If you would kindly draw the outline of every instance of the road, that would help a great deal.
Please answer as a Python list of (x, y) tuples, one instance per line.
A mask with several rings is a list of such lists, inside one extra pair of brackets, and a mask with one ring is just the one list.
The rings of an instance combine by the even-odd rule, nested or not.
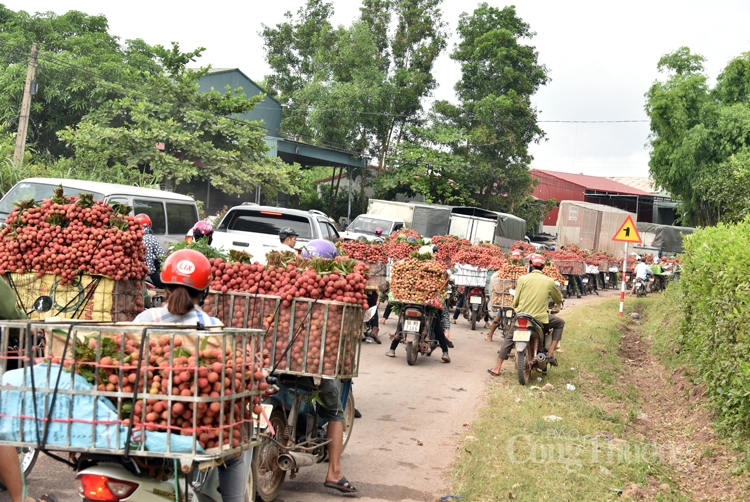
[[(408, 366), (403, 345), (396, 350), (396, 359), (385, 357), (389, 335), (395, 328), (394, 316), (381, 329), (382, 345), (363, 344), (359, 375), (354, 386), (356, 405), (364, 417), (355, 420), (352, 437), (342, 457), (342, 471), (359, 490), (358, 501), (431, 501), (449, 494), (451, 465), (455, 458), (457, 442), (466, 427), (475, 417), (481, 407), (486, 383), (490, 377), (485, 371), (495, 362), (498, 341), (490, 343), (484, 340), (487, 329), (471, 331), (467, 322), (461, 317), (450, 333), (456, 348), (449, 350), (452, 362), (447, 364), (440, 361), (439, 350), (430, 358), (420, 356), (415, 366)], [(61, 502), (79, 502), (73, 472), (62, 464), (43, 456), (39, 460), (28, 479), (31, 495), (53, 491)], [(296, 479), (286, 481), (278, 502), (319, 502), (341, 499), (339, 494), (322, 486), (328, 464), (322, 464), (301, 470)], [(566, 300), (566, 309), (601, 297), (585, 296)], [(8, 492), (0, 492), (0, 502), (9, 502)], [(616, 295), (618, 291), (606, 290), (602, 297)]]

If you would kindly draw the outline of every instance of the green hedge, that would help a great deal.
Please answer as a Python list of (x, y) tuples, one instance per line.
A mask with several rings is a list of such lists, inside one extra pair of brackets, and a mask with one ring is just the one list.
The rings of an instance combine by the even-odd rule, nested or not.
[(700, 381), (705, 384), (708, 398), (723, 424), (732, 434), (750, 436), (750, 217), (742, 223), (705, 228), (685, 238), (686, 259), (680, 281), (683, 298), (682, 309), (684, 313), (680, 337), (681, 351), (696, 370)]

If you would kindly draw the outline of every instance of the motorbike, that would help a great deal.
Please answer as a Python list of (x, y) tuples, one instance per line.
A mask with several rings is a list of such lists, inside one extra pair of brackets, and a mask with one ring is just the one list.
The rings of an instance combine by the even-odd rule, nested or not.
[(636, 278), (635, 289), (636, 287), (636, 296), (639, 297), (645, 297), (647, 294), (647, 281), (645, 281), (640, 278)]
[(467, 291), (465, 293), (465, 300), (461, 310), (464, 318), (471, 323), (471, 329), (475, 331), (478, 318), (483, 318), (488, 314), (487, 306), (487, 297), (485, 294), (485, 288), (481, 287), (467, 287)]
[[(116, 502), (120, 501), (159, 502), (166, 500), (186, 500), (202, 502), (221, 502), (222, 498), (219, 489), (218, 466), (216, 462), (198, 462), (181, 465), (175, 460), (146, 457), (81, 454), (77, 459), (77, 472), (76, 481), (80, 495), (85, 502), (93, 501)], [(254, 449), (249, 449), (242, 453), (247, 483), (245, 498), (246, 502), (254, 502), (255, 487), (251, 467)], [(180, 487), (179, 479), (182, 472), (187, 478)]]
[[(530, 381), (532, 370), (546, 375), (549, 363), (546, 355), (552, 341), (552, 330), (545, 331), (543, 325), (532, 316), (526, 313), (511, 310), (505, 312), (507, 317), (513, 317), (513, 340), (515, 347), (517, 376), (520, 385), (525, 385)], [(550, 302), (549, 314), (560, 312), (554, 308), (554, 303)]]
[[(253, 477), (256, 483), (255, 489), (259, 498), (265, 502), (270, 502), (276, 499), (281, 489), (287, 474), (293, 480), (301, 468), (308, 467), (326, 461), (328, 457), (327, 446), (330, 441), (327, 437), (328, 422), (318, 414), (319, 408), (317, 394), (318, 388), (310, 378), (287, 375), (267, 378), (273, 391), (267, 393), (262, 405), (267, 420), (261, 418), (261, 444), (256, 449), (252, 463)], [(346, 447), (353, 431), (355, 409), (354, 399), (349, 382), (343, 382), (342, 403), (345, 417), (342, 452)]]
[[(35, 448), (24, 447), (22, 448), (17, 448), (22, 475), (26, 477), (30, 474), (39, 456), (39, 450)], [(44, 313), (51, 310), (54, 302), (52, 298), (48, 296), (41, 296), (35, 300), (32, 310), (26, 313), (27, 316), (35, 312)], [(15, 340), (13, 340), (13, 333), (11, 333), (11, 339), (9, 345), (9, 357), (7, 360), (8, 370), (17, 368), (17, 360), (12, 358), (12, 351), (18, 351), (22, 341), (18, 340), (18, 334), (15, 335)], [(44, 351), (45, 341), (43, 335), (34, 337), (33, 345), (39, 348), (36, 351), (36, 357), (44, 357)], [(6, 488), (0, 479), (0, 488)]]
[(434, 333), (433, 323), (435, 320), (435, 315), (430, 312), (430, 308), (421, 304), (404, 304), (399, 315), (398, 325), (395, 336), (400, 342), (405, 344), (407, 355), (407, 361), (408, 365), (414, 365), (417, 359), (418, 354), (429, 356), (439, 344)]

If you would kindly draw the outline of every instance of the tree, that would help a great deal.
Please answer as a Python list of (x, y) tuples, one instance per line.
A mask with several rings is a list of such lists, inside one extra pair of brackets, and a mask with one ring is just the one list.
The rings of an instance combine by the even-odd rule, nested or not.
[(268, 158), (264, 131), (260, 123), (233, 119), (233, 115), (245, 113), (261, 101), (262, 95), (247, 99), (241, 89), (227, 88), (226, 92), (199, 92), (197, 81), (208, 72), (207, 68), (192, 70), (185, 67), (199, 57), (203, 48), (183, 54), (174, 42), (171, 50), (158, 46), (153, 49), (164, 72), (157, 74), (145, 74), (146, 86), (142, 89), (120, 89), (125, 95), (111, 100), (88, 115), (78, 125), (69, 127), (60, 132), (60, 137), (75, 153), (75, 162), (82, 166), (106, 166), (112, 176), (126, 176), (130, 183), (151, 185), (169, 179), (179, 182), (187, 182), (195, 178), (208, 179), (212, 185), (226, 193), (243, 193), (260, 186), (268, 196), (274, 196), (278, 190), (292, 194), (297, 191), (297, 167), (284, 164), (281, 160)]
[(687, 47), (683, 47), (662, 57), (657, 66), (660, 72), (667, 74), (667, 80), (653, 84), (646, 95), (646, 111), (651, 120), (650, 155), (650, 171), (656, 183), (668, 191), (680, 201), (681, 223), (687, 225), (711, 225), (721, 221), (731, 222), (743, 220), (750, 206), (750, 197), (744, 188), (750, 167), (750, 53), (746, 53), (730, 61), (719, 77), (713, 90), (709, 87), (703, 66), (704, 57), (691, 53)]
[(545, 135), (537, 123), (537, 111), (531, 104), (531, 96), (549, 80), (546, 67), (538, 63), (538, 55), (535, 47), (521, 43), (535, 35), (516, 14), (514, 7), (506, 7), (501, 10), (482, 2), (472, 14), (464, 13), (459, 17), (458, 30), (461, 40), (450, 57), (461, 63), (462, 75), (455, 88), (460, 103), (437, 102), (433, 108), (444, 120), (466, 131), (467, 140), (454, 151), (463, 156), (471, 166), (470, 177), (474, 182), (477, 204), (484, 208), (514, 213), (519, 207), (527, 202), (533, 185), (528, 168), (532, 158), (528, 151), (528, 144), (542, 140)]
[[(395, 134), (400, 135), (404, 125), (417, 123), (423, 100), (434, 88), (436, 83), (431, 73), (434, 61), (445, 46), (444, 25), (439, 7), (441, 0), (364, 0), (360, 18), (348, 27), (333, 28), (329, 20), (333, 13), (332, 4), (318, 0), (308, 0), (307, 4), (298, 10), (296, 17), (287, 12), (287, 20), (272, 28), (265, 25), (262, 34), (265, 42), (266, 58), (274, 73), (265, 79), (272, 87), (268, 90), (286, 105), (282, 129), (289, 134), (323, 146), (332, 146), (375, 159), (382, 170)], [(358, 176), (365, 177), (365, 165)], [(364, 185), (360, 197), (364, 205)], [(337, 185), (331, 185), (336, 196)]]
[(35, 42), (39, 44), (40, 50), (36, 75), (38, 90), (32, 102), (29, 143), (39, 156), (54, 159), (71, 153), (56, 135), (59, 130), (77, 124), (83, 117), (108, 101), (120, 96), (118, 89), (111, 82), (118, 82), (124, 85), (139, 85), (144, 82), (143, 75), (161, 72), (152, 48), (141, 40), (129, 40), (121, 43), (119, 38), (109, 34), (107, 19), (103, 16), (91, 16), (74, 10), (59, 16), (50, 12), (31, 15), (23, 11), (13, 12), (0, 4), (0, 110), (0, 121), (11, 131), (16, 131), (31, 44)]
[(465, 158), (453, 152), (458, 146), (466, 141), (466, 134), (461, 130), (448, 125), (433, 122), (430, 126), (421, 127), (409, 126), (404, 130), (404, 139), (394, 148), (391, 156), (387, 158), (388, 169), (384, 170), (375, 181), (375, 191), (379, 198), (392, 199), (401, 194), (413, 197), (422, 194), (426, 202), (449, 205), (474, 205), (475, 186), (466, 174), (471, 169)]

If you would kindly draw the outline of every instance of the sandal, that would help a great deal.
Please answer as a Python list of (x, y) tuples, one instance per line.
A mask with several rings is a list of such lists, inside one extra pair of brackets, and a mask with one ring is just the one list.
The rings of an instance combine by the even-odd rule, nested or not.
[(454, 348), (454, 345), (452, 341), (451, 340), (447, 340), (447, 347), (452, 348)]
[(338, 482), (334, 482), (326, 481), (324, 484), (325, 487), (334, 489), (344, 493), (354, 493), (358, 490), (349, 482), (344, 475)]
[(35, 499), (36, 500), (40, 502), (58, 502), (56, 495), (52, 494), (45, 494)]
[(496, 373), (491, 370), (493, 369), (488, 369), (487, 372), (494, 377), (499, 377), (500, 375), (500, 373)]
[(491, 342), (493, 341), (491, 336), (486, 336), (485, 339), (485, 341)]

